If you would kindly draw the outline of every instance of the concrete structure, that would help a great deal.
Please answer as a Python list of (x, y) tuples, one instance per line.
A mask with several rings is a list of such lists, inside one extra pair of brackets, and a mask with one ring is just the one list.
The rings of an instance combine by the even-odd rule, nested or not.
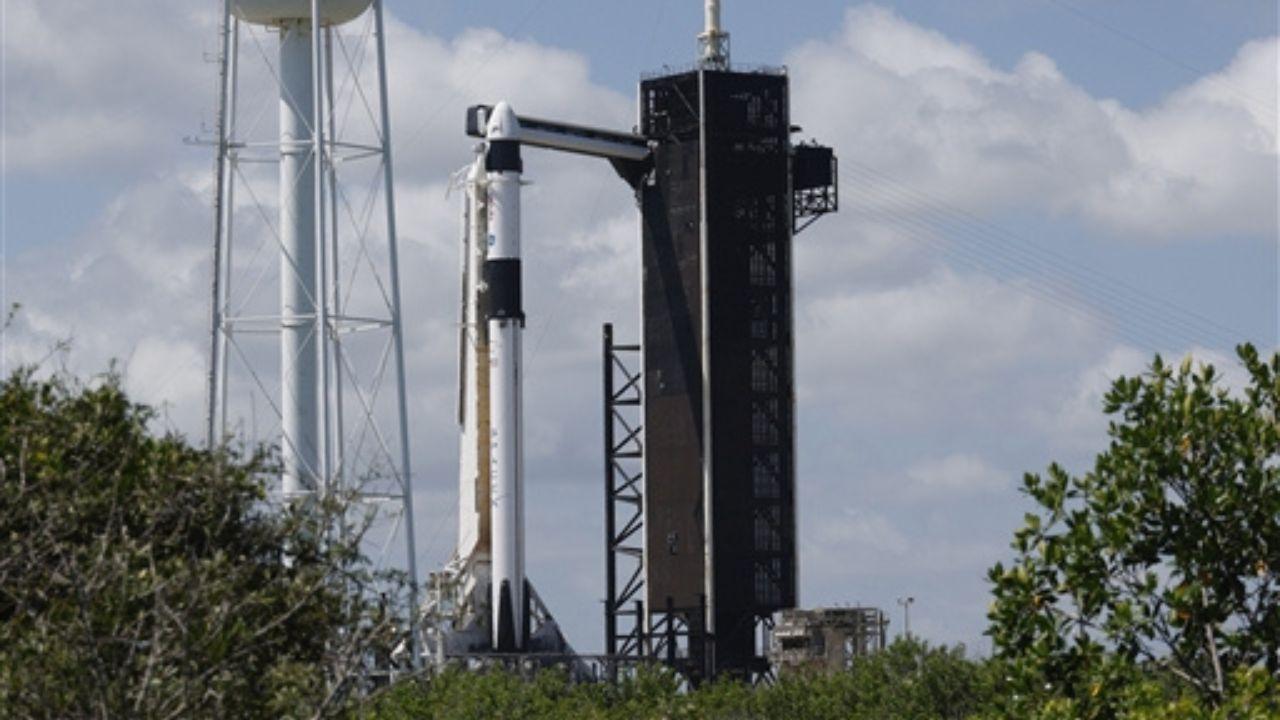
[(833, 607), (808, 610), (795, 609), (783, 610), (772, 634), (769, 658), (774, 668), (781, 672), (808, 669), (835, 671), (848, 668), (858, 659), (884, 649), (889, 619), (881, 609), (868, 607)]

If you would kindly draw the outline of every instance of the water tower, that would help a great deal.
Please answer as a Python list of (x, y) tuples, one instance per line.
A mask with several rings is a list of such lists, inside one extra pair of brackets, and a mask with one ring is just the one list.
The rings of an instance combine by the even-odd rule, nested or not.
[[(216, 164), (214, 259), (207, 441), (213, 446), (234, 435), (278, 445), (281, 457), (280, 493), (285, 502), (338, 491), (355, 495), (357, 511), (342, 524), (364, 529), (367, 552), (384, 566), (406, 569), (411, 585), (410, 607), (417, 606), (412, 494), (382, 6), (381, 0), (225, 0), (223, 12)], [(408, 649), (413, 650), (415, 634), (410, 627)]]

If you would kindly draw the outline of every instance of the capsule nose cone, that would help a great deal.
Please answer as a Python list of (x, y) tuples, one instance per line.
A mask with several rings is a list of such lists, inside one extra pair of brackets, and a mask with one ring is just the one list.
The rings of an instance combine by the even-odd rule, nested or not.
[(506, 101), (501, 101), (492, 109), (486, 125), (486, 137), (491, 140), (498, 139), (516, 139), (519, 128), (519, 123), (513, 110)]

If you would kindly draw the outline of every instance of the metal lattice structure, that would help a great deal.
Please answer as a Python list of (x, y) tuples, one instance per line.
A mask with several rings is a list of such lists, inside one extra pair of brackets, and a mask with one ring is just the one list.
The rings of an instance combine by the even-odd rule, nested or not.
[(606, 630), (605, 651), (610, 657), (639, 659), (649, 655), (643, 597), (643, 460), (642, 389), (640, 373), (635, 369), (640, 347), (636, 345), (617, 345), (614, 341), (612, 324), (605, 324), (603, 334), (606, 569), (605, 624)]
[(813, 144), (799, 144), (792, 149), (793, 204), (793, 233), (798, 234), (822, 216), (826, 214), (838, 211), (838, 161), (831, 148)]
[[(418, 606), (409, 440), (382, 0), (322, 5), (312, 0), (308, 16), (267, 22), (253, 14), (256, 2), (224, 0), (222, 14), (216, 155), (212, 306), (207, 440), (211, 447), (234, 440), (278, 446), (283, 465), (281, 502), (308, 495), (338, 493), (354, 498), (354, 507), (335, 532), (365, 532), (365, 551), (381, 569), (405, 570), (410, 586), (409, 608)], [(406, 650), (416, 662), (416, 632), (406, 607)], [(351, 9), (350, 16), (334, 17), (337, 8)], [(270, 121), (279, 115), (279, 133)]]

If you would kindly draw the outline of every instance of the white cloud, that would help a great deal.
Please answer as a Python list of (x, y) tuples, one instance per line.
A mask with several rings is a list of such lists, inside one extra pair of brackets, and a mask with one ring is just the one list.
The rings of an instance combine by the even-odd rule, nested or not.
[(1100, 451), (1104, 446), (1106, 425), (1103, 416), (1103, 398), (1114, 380), (1121, 376), (1131, 376), (1142, 372), (1151, 359), (1147, 354), (1127, 346), (1120, 346), (1112, 349), (1092, 364), (1082, 369), (1076, 378), (1060, 391), (1058, 401), (1044, 406), (1038, 424), (1045, 433), (1055, 437), (1057, 443), (1082, 460), (1088, 457), (1090, 452)]
[(906, 470), (906, 478), (916, 485), (922, 494), (985, 494), (1008, 489), (1011, 485), (1009, 475), (993, 467), (981, 457), (972, 453), (954, 453), (941, 458), (922, 460)]
[(887, 202), (888, 197), (870, 168), (935, 199), (980, 211), (1032, 207), (1045, 211), (1075, 213), (1115, 233), (1139, 237), (1219, 236), (1233, 234), (1276, 234), (1276, 37), (1247, 44), (1228, 68), (1180, 90), (1155, 107), (1136, 111), (1111, 100), (1093, 98), (1062, 75), (1049, 57), (1029, 52), (1010, 70), (999, 69), (973, 49), (908, 22), (879, 5), (864, 5), (849, 9), (842, 30), (829, 39), (807, 43), (790, 55), (798, 116), (814, 134), (841, 149), (845, 184), (864, 203)]
[[(470, 160), (469, 148), (477, 141), (463, 137), (463, 110), (470, 105), (507, 100), (521, 115), (554, 117), (583, 124), (628, 129), (634, 124), (633, 100), (590, 79), (588, 59), (577, 53), (506, 36), (490, 29), (470, 29), (451, 39), (427, 35), (392, 18), (388, 20), (388, 75), (398, 176), (413, 183), (440, 176), (446, 168), (452, 170)], [(527, 153), (526, 167), (532, 179), (547, 183), (549, 168), (560, 174), (586, 175), (579, 187), (593, 191), (598, 185), (595, 174), (576, 172), (586, 160), (533, 150)], [(565, 211), (583, 210), (576, 203), (589, 203), (593, 192), (578, 192), (557, 198), (569, 204)]]
[(897, 599), (912, 595), (917, 603), (912, 608), (912, 628), (934, 642), (975, 642), (980, 635), (987, 591), (983, 579), (986, 568), (1004, 553), (1008, 537), (990, 531), (994, 524), (1014, 521), (1010, 513), (978, 519), (978, 530), (961, 527), (939, 528), (920, 517), (932, 513), (884, 514), (838, 504), (827, 506), (822, 515), (802, 515), (801, 542), (801, 602), (804, 607), (856, 604), (878, 607), (891, 615), (894, 629), (902, 621)]
[(181, 418), (168, 418), (176, 426), (180, 421), (182, 426), (191, 427), (191, 411), (202, 408), (205, 400), (207, 349), (182, 340), (169, 340), (153, 337), (143, 337), (123, 363), (126, 384), (133, 390), (136, 400), (164, 410), (166, 414), (181, 413)]
[(208, 326), (207, 209), (196, 189), (174, 175), (126, 188), (73, 242), (30, 250), (6, 263), (9, 298), (24, 305), (7, 340), (8, 361), (13, 364), (39, 362), (61, 341), (70, 341), (70, 369), (82, 374), (105, 371), (111, 359), (119, 360), (127, 385), (141, 401), (169, 405), (162, 420), (165, 426), (194, 434), (204, 411), (203, 394), (207, 353), (201, 328)]
[(838, 555), (841, 561), (857, 567), (868, 567), (880, 565), (874, 558), (887, 556), (899, 560), (909, 552), (911, 545), (907, 538), (889, 518), (877, 513), (846, 506), (838, 509), (832, 507), (830, 512), (814, 522), (813, 529), (808, 534), (812, 542), (831, 550), (833, 555)]
[(125, 0), (105, 4), (86, 0), (66, 0), (53, 3), (36, 0), (12, 0), (6, 3), (5, 51), (7, 67), (4, 89), (9, 110), (4, 135), (10, 172), (56, 173), (72, 167), (91, 166), (99, 170), (126, 165), (128, 169), (170, 167), (184, 135), (198, 135), (200, 120), (212, 120), (215, 67), (202, 62), (202, 53), (216, 49), (214, 4), (210, 3), (167, 3), (144, 0)]
[(896, 286), (862, 290), (855, 286), (834, 286), (823, 295), (807, 287), (797, 311), (797, 345), (801, 403), (810, 403), (803, 412), (833, 413), (844, 420), (905, 429), (936, 418), (944, 407), (951, 422), (968, 418), (982, 425), (1005, 420), (1009, 411), (1028, 401), (1026, 382), (1051, 383), (1061, 372), (1092, 353), (1105, 339), (1095, 327), (1030, 294), (983, 276), (962, 275), (937, 265)]
[(1280, 64), (1276, 37), (1244, 45), (1228, 67), (1174, 93), (1157, 107), (1144, 111), (1131, 111), (1111, 102), (1104, 105), (1128, 149), (1132, 161), (1123, 170), (1091, 184), (1078, 202), (1082, 211), (1113, 228), (1129, 234), (1154, 236), (1256, 234), (1275, 236), (1277, 188), (1277, 69)]

